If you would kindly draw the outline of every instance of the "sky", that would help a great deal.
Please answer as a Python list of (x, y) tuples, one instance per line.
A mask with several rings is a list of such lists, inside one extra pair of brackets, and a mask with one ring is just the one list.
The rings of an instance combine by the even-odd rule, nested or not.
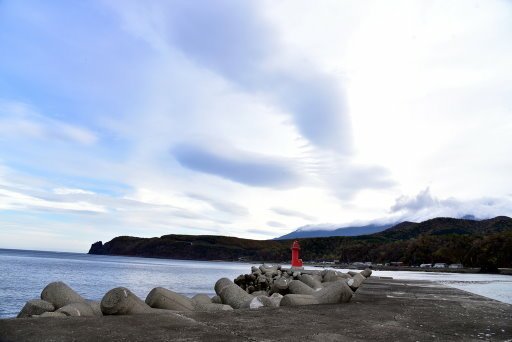
[(118, 235), (150, 237), (172, 234), (224, 235), (267, 240), (302, 227), (341, 227), (357, 224), (420, 221), (439, 216), (488, 218), (512, 213), (512, 2), (503, 0), (355, 1), (326, 0), (192, 1), (93, 0), (84, 2), (0, 0), (0, 248), (11, 248), (86, 252), (94, 241), (108, 241)]

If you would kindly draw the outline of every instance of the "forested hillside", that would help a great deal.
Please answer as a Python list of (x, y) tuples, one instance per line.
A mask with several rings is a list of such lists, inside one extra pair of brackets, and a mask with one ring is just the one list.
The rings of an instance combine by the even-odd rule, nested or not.
[[(499, 267), (512, 267), (512, 218), (502, 216), (491, 219), (479, 221), (447, 218), (437, 218), (420, 223), (404, 222), (379, 233), (353, 237), (332, 237), (299, 239), (302, 248), (301, 257), (305, 261), (340, 260), (340, 262), (370, 261), (376, 263), (384, 263), (394, 261), (401, 261), (409, 265), (438, 262), (453, 263), (461, 263), (469, 267), (482, 267), (488, 271)], [(251, 261), (284, 262), (289, 259), (292, 240), (254, 240), (217, 236), (165, 235), (159, 238), (141, 238), (122, 236), (103, 244), (99, 242), (92, 245), (89, 254), (100, 254), (199, 260), (239, 260), (240, 258)]]

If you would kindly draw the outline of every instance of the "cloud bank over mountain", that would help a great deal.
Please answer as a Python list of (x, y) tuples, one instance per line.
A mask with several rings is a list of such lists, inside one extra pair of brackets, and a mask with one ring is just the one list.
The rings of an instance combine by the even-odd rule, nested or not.
[(406, 221), (415, 222), (422, 222), (430, 219), (439, 217), (462, 218), (468, 218), (479, 220), (493, 218), (497, 216), (510, 215), (512, 208), (512, 196), (497, 198), (488, 197), (484, 198), (465, 200), (460, 200), (453, 198), (440, 199), (432, 195), (428, 187), (414, 196), (409, 196), (403, 195), (397, 198), (387, 214), (381, 217), (373, 218), (359, 219), (351, 222), (311, 224), (300, 227), (297, 230), (304, 231), (322, 230), (329, 231), (346, 227), (361, 227), (371, 225), (382, 226), (390, 224), (395, 224)]

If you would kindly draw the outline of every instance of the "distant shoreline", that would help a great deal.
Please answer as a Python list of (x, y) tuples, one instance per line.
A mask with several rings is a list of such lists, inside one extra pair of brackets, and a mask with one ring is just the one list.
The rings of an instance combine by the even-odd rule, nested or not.
[[(375, 271), (397, 271), (420, 272), (447, 273), (475, 274), (484, 274), (480, 270), (480, 268), (427, 268), (404, 266), (372, 266), (371, 269)], [(308, 265), (306, 266), (321, 267), (327, 267), (337, 269), (344, 269), (363, 270), (365, 267), (356, 267), (348, 265), (342, 265), (312, 264)], [(508, 275), (512, 275), (512, 268), (499, 268), (499, 273), (492, 273), (495, 274)]]

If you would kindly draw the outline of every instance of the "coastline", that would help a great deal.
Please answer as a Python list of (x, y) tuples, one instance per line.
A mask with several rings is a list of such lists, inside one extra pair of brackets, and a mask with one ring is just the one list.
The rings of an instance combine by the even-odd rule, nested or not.
[(120, 341), (162, 341), (166, 340), (231, 341), (249, 340), (294, 341), (299, 340), (324, 341), (334, 341), (346, 339), (387, 341), (392, 340), (476, 340), (481, 339), (512, 340), (512, 306), (483, 297), (428, 281), (413, 281), (382, 279), (371, 276), (350, 302), (342, 305), (319, 305), (284, 308), (263, 308), (256, 310), (239, 310), (232, 312), (207, 313), (203, 312), (180, 313), (181, 319), (160, 315), (114, 316), (98, 318), (70, 317), (59, 319), (44, 318), (34, 319), (0, 319), (0, 341), (7, 341), (95, 341), (99, 340)]
[[(370, 268), (374, 271), (402, 271), (415, 272), (438, 273), (447, 273), (470, 274), (493, 274), (508, 275), (512, 275), (512, 268), (498, 268), (499, 272), (495, 273), (490, 273), (480, 272), (480, 268), (426, 268), (406, 266), (373, 266)], [(316, 264), (305, 264), (306, 266), (313, 267), (320, 267), (338, 269), (362, 270), (366, 267), (355, 267), (350, 265), (344, 264), (340, 265), (336, 264), (332, 265)]]

